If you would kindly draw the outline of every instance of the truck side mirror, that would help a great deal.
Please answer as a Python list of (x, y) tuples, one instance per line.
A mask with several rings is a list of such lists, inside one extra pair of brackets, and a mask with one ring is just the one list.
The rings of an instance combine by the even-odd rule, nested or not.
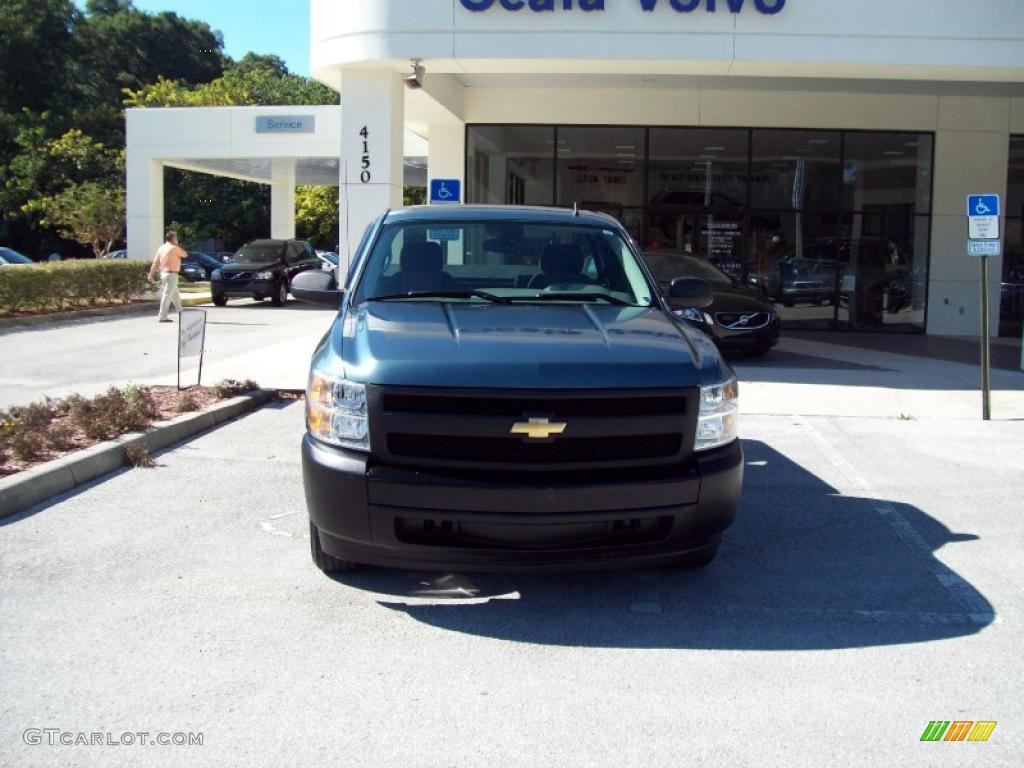
[(300, 301), (339, 307), (343, 291), (338, 289), (335, 273), (316, 270), (306, 270), (295, 276), (291, 284), (291, 292), (294, 298)]
[(690, 277), (680, 277), (672, 280), (668, 297), (668, 301), (672, 310), (695, 308), (701, 309), (709, 306), (713, 300), (713, 293), (710, 284), (702, 279)]

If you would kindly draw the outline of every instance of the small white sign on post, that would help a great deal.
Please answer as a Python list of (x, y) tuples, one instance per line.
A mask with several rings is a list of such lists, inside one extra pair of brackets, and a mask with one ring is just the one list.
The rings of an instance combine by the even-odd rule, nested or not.
[(201, 385), (202, 365), (205, 351), (206, 311), (198, 309), (183, 309), (179, 316), (178, 371), (178, 390), (182, 389), (181, 382), (181, 364), (183, 359), (199, 357), (199, 364), (197, 386)]

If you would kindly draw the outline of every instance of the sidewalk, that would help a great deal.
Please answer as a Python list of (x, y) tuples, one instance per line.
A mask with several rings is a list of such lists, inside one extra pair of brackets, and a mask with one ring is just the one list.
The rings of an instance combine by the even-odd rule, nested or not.
[[(928, 419), (981, 419), (980, 368), (976, 362), (967, 362), (969, 340), (934, 337), (873, 337), (808, 333), (783, 336), (778, 347), (761, 360), (738, 358), (731, 360), (741, 380), (741, 408), (748, 414), (788, 414)], [(992, 412), (994, 420), (1024, 420), (1024, 372), (995, 368), (992, 373)], [(931, 356), (922, 356), (926, 345)]]

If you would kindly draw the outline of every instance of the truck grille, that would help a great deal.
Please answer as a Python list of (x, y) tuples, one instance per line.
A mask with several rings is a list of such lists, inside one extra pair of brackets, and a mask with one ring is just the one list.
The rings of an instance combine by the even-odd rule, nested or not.
[[(681, 461), (691, 453), (696, 419), (694, 404), (697, 390), (673, 390), (577, 391), (435, 390), (370, 386), (367, 391), (374, 456), (392, 464), (444, 468), (475, 468), (542, 471), (647, 466)], [(547, 439), (531, 439), (511, 432), (514, 425), (538, 418), (566, 425), (564, 432)]]
[(458, 461), (530, 464), (609, 462), (670, 457), (678, 455), (681, 445), (681, 435), (677, 434), (642, 436), (563, 439), (547, 443), (542, 442), (530, 443), (519, 439), (441, 436), (406, 434), (391, 434), (388, 438), (388, 451), (397, 456), (428, 458), (441, 456)]

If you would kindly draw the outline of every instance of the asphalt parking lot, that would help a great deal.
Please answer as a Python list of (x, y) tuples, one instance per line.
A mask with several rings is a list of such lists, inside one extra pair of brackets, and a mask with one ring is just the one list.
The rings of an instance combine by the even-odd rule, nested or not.
[[(330, 580), (311, 564), (299, 464), (302, 404), (280, 402), (158, 456), (158, 469), (125, 471), (0, 523), (3, 701), (0, 765), (376, 765), (786, 765), (1021, 765), (1024, 712), (1020, 647), (1024, 648), (1020, 504), (1024, 462), (1020, 423), (748, 414), (742, 423), (747, 465), (743, 508), (715, 563), (703, 573), (664, 569), (570, 575), (427, 574), (369, 569)], [(25, 744), (30, 728), (77, 733), (202, 733), (203, 746), (57, 746)], [(933, 720), (998, 720), (987, 743), (921, 743), (924, 728)]]

